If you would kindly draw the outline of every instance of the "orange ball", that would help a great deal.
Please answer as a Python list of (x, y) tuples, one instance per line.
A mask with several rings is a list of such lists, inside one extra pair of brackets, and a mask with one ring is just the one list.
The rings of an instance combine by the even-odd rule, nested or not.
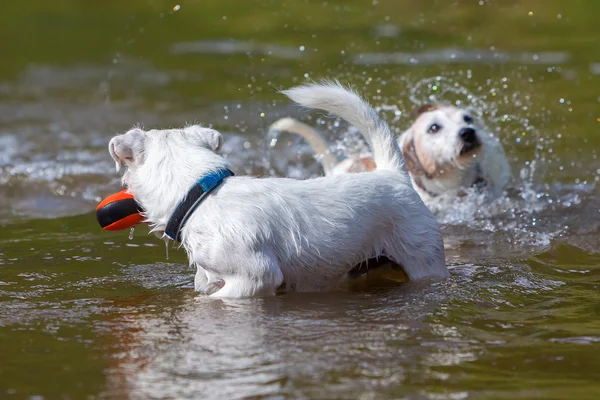
[(107, 197), (99, 203), (96, 209), (97, 219), (103, 230), (112, 231), (117, 231), (130, 228), (143, 222), (144, 218), (142, 214), (143, 210), (134, 199), (133, 195), (129, 194), (125, 189)]

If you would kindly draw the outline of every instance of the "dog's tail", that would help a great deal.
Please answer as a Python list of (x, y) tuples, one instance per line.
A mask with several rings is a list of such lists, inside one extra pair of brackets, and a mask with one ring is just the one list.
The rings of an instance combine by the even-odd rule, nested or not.
[(326, 138), (321, 132), (306, 124), (292, 118), (281, 118), (269, 127), (269, 135), (273, 137), (273, 133), (282, 132), (287, 132), (297, 134), (304, 138), (310, 145), (319, 157), (325, 173), (327, 176), (331, 173), (337, 162), (337, 160), (335, 156), (329, 152), (329, 145)]
[(377, 170), (392, 170), (405, 173), (402, 154), (398, 145), (386, 122), (380, 119), (376, 112), (371, 106), (352, 90), (346, 88), (337, 82), (327, 82), (319, 84), (309, 84), (295, 87), (282, 92), (297, 103), (305, 107), (320, 109), (324, 110), (343, 118), (352, 124), (362, 133), (373, 152), (374, 160), (377, 166)]

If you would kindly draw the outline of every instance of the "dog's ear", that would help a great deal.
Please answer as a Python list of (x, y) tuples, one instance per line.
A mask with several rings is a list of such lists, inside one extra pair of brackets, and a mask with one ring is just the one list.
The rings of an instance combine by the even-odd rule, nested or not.
[(189, 126), (184, 129), (185, 133), (193, 135), (189, 138), (199, 145), (203, 147), (209, 148), (215, 152), (219, 151), (222, 147), (223, 141), (222, 135), (217, 131), (209, 128), (205, 128), (199, 125), (192, 125), (194, 126)]
[(416, 116), (420, 116), (422, 114), (439, 109), (439, 106), (434, 104), (426, 104), (421, 106), (414, 112)]
[(207, 135), (207, 142), (211, 149), (216, 152), (220, 150), (223, 144), (223, 138), (220, 132), (210, 129)]
[(116, 136), (109, 142), (109, 153), (115, 162), (117, 171), (119, 171), (123, 164), (129, 166), (135, 162), (140, 161), (143, 151), (145, 136), (145, 132), (140, 129), (133, 129), (124, 134)]
[(419, 160), (416, 151), (413, 138), (408, 140), (406, 140), (402, 148), (402, 152), (405, 159), (405, 162), (408, 172), (413, 175), (428, 175), (424, 167)]

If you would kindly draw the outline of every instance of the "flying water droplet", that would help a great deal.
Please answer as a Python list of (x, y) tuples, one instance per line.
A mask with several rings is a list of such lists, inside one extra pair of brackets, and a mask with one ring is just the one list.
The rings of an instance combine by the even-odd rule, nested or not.
[(169, 249), (168, 244), (169, 240), (166, 236), (164, 239), (165, 245), (166, 255), (166, 259), (168, 262), (169, 258)]
[(129, 234), (129, 240), (133, 240), (134, 236), (135, 227), (132, 227)]

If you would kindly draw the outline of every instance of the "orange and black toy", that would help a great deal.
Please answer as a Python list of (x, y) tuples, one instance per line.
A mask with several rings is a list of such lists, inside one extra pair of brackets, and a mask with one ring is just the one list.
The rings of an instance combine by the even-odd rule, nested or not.
[(99, 203), (96, 209), (97, 218), (98, 222), (103, 230), (112, 231), (117, 231), (130, 228), (143, 222), (144, 218), (142, 214), (143, 210), (135, 200), (133, 195), (123, 190), (107, 197)]

